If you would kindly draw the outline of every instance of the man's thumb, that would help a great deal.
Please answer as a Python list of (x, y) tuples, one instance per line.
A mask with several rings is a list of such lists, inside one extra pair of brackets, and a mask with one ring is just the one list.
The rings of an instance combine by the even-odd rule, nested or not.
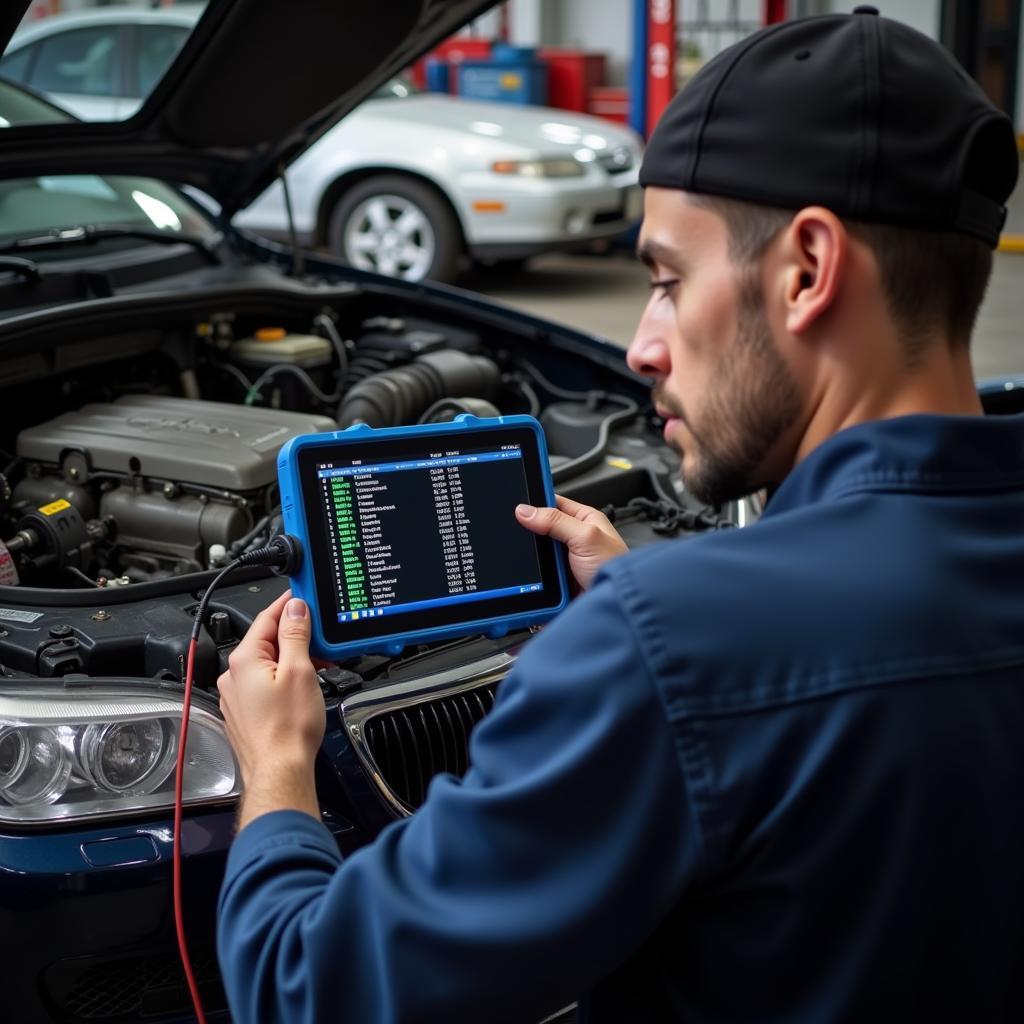
[(298, 656), (308, 658), (308, 654), (311, 624), (307, 605), (303, 600), (296, 598), (288, 600), (279, 623), (278, 635), (280, 655), (282, 660)]
[(579, 525), (576, 520), (552, 507), (537, 507), (521, 504), (516, 507), (516, 516), (521, 524), (534, 533), (549, 536), (566, 544), (573, 538)]

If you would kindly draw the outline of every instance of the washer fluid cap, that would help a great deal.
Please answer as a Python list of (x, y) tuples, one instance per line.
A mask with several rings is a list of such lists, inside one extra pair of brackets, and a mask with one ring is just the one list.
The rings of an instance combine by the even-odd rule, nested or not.
[(254, 335), (257, 341), (279, 341), (285, 338), (287, 333), (285, 329), (280, 327), (264, 327), (256, 330)]

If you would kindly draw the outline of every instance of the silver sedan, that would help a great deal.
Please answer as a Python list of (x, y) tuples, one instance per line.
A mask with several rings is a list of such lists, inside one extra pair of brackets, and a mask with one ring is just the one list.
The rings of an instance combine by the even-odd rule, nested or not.
[[(288, 172), (297, 229), (304, 243), (325, 246), (356, 267), (410, 279), (453, 279), (465, 257), (488, 262), (524, 259), (540, 251), (584, 249), (618, 235), (639, 221), (643, 206), (636, 175), (643, 143), (628, 129), (591, 117), (545, 108), (468, 101), (454, 97), (416, 92), (396, 79), (340, 122), (294, 163)], [(288, 226), (281, 187), (277, 184), (234, 220), (236, 224), (282, 238)]]

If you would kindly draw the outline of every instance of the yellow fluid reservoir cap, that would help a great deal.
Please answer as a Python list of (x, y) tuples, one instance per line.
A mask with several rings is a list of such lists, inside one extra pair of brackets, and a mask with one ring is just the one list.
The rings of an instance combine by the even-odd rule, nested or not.
[(256, 330), (254, 336), (259, 341), (278, 341), (284, 339), (287, 333), (284, 328), (276, 327), (264, 327)]

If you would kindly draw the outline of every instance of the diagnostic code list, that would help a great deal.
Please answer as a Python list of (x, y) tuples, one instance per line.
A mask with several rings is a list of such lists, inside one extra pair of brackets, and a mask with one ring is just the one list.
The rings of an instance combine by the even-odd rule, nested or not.
[[(465, 456), (455, 452), (426, 459), (318, 470), (328, 521), (339, 621), (343, 622), (485, 597), (528, 593), (542, 589), (535, 549), (527, 534), (510, 519), (476, 524), (469, 508), (475, 499), (478, 508), (499, 496), (507, 509), (526, 497), (525, 477), (519, 448)], [(481, 583), (479, 545), (488, 548), (491, 571)]]

